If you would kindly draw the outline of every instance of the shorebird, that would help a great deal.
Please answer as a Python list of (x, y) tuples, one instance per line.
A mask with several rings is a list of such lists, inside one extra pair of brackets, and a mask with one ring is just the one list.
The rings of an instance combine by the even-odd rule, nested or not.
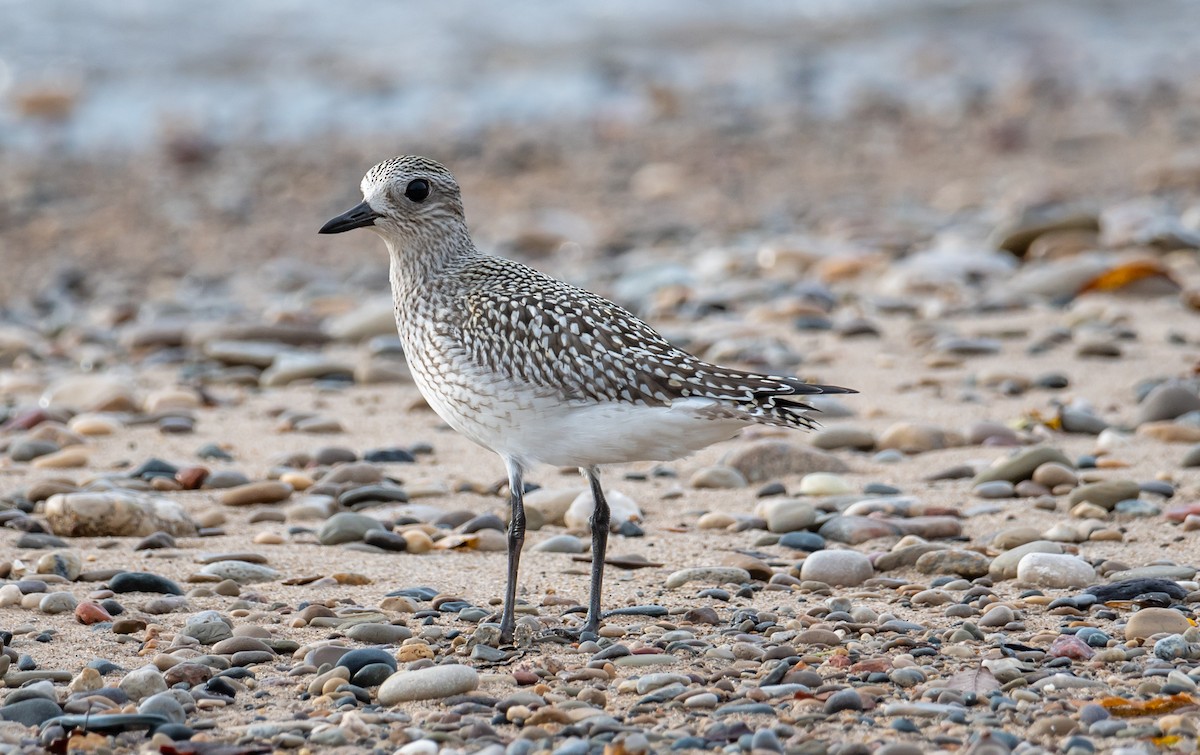
[(809, 384), (791, 376), (759, 374), (710, 364), (670, 344), (651, 327), (615, 303), (513, 261), (478, 251), (467, 228), (459, 186), (451, 172), (426, 157), (400, 156), (375, 165), (360, 182), (364, 201), (327, 222), (318, 232), (329, 235), (366, 227), (381, 236), (388, 250), (398, 332), (417, 388), (431, 407), (451, 428), (502, 457), (507, 471), (511, 515), (507, 536), (507, 581), (499, 629), (501, 643), (513, 640), (519, 563), (525, 536), (524, 475), (536, 463), (579, 468), (587, 479), (593, 498), (590, 592), (586, 619), (576, 636), (596, 634), (601, 620), (601, 596), (610, 514), (598, 474), (601, 466), (636, 461), (671, 461), (736, 435), (742, 427), (756, 423), (791, 428), (812, 428), (804, 395), (855, 392), (835, 386)]

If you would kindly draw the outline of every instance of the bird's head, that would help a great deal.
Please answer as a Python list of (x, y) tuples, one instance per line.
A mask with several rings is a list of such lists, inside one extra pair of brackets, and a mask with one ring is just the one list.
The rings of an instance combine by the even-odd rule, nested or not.
[(453, 237), (466, 229), (459, 186), (450, 172), (438, 162), (419, 156), (401, 156), (380, 163), (367, 172), (360, 185), (364, 201), (326, 223), (318, 233), (331, 234), (367, 227), (383, 237), (390, 247), (398, 249), (419, 245), (423, 241)]

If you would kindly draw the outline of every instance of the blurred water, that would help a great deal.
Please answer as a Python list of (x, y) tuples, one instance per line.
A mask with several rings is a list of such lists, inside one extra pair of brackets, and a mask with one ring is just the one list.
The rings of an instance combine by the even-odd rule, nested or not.
[(1081, 93), (1152, 86), (1156, 81), (1192, 81), (1200, 71), (1194, 30), (1200, 27), (1200, 4), (1189, 0), (1020, 2), (1011, 0), (617, 0), (577, 3), (525, 0), (421, 3), (363, 0), (346, 3), (305, 0), (210, 0), (188, 3), (159, 0), (0, 0), (0, 146), (19, 149), (45, 143), (47, 122), (29, 115), (31, 94), (60, 92), (76, 101), (71, 116), (50, 128), (55, 142), (80, 149), (139, 146), (156, 137), (166, 123), (182, 122), (218, 138), (299, 139), (327, 134), (394, 133), (400, 138), (425, 132), (461, 134), (499, 120), (517, 123), (595, 117), (635, 120), (652, 115), (657, 90), (724, 104), (786, 107), (810, 117), (839, 118), (869, 93), (930, 113), (953, 115), (982, 92), (1001, 92), (1042, 76), (1071, 82)]

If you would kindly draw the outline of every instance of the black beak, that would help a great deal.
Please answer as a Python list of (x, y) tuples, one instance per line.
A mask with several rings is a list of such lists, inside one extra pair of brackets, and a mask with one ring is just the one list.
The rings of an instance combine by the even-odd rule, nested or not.
[(342, 214), (335, 217), (322, 226), (319, 231), (320, 234), (336, 234), (359, 228), (373, 225), (376, 218), (380, 217), (379, 213), (373, 210), (368, 202), (364, 201)]

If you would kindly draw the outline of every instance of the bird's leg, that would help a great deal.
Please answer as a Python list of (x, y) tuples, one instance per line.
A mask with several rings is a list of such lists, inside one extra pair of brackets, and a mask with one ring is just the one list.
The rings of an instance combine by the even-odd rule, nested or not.
[(610, 522), (610, 509), (602, 491), (597, 468), (589, 467), (586, 472), (594, 501), (594, 511), (591, 519), (592, 541), (592, 552), (591, 577), (588, 612), (586, 621), (581, 631), (584, 634), (597, 634), (600, 624), (602, 584)]
[(500, 644), (508, 644), (512, 643), (515, 624), (515, 608), (519, 563), (525, 536), (526, 520), (523, 502), (523, 471), (517, 462), (505, 459), (508, 469), (511, 514), (507, 537), (508, 570), (504, 602), (500, 625)]

